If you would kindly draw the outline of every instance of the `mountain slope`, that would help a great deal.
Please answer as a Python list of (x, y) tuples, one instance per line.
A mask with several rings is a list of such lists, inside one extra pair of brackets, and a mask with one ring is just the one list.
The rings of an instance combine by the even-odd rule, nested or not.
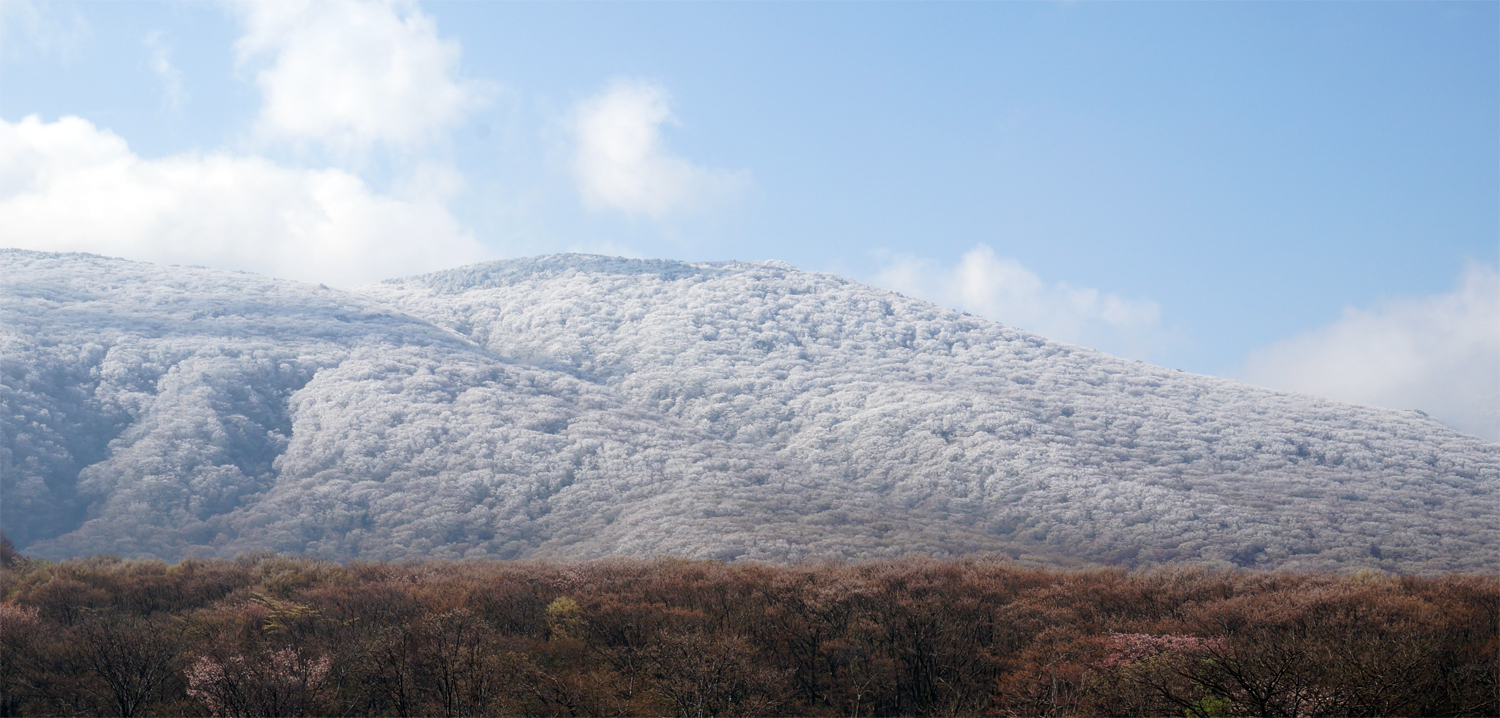
[(787, 559), (940, 545), (899, 532), (882, 542), (865, 528), (829, 533), (826, 524), (883, 513), (882, 506), (843, 481), (748, 445), (731, 443), (618, 398), (612, 391), (561, 373), (507, 362), (445, 330), (346, 292), (232, 272), (141, 264), (98, 257), (0, 250), (0, 374), (3, 378), (4, 442), (0, 447), (0, 523), (25, 551), (51, 557), (95, 553), (165, 557), (271, 549), (312, 553), (333, 558), (596, 556), (615, 553)]
[(770, 449), (780, 457), (832, 472), (920, 518), (952, 520), (1013, 543), (1108, 561), (1220, 561), (1265, 566), (1379, 565), (1414, 570), (1500, 568), (1495, 509), (1500, 477), (1500, 447), (1454, 431), (1418, 414), (1349, 405), (1147, 366), (1071, 346), (833, 276), (802, 272), (780, 263), (684, 263), (560, 255), (477, 265), (369, 287), (368, 294), (461, 334), (499, 356), (570, 373), (727, 441)]
[(678, 263), (570, 255), (490, 263), (344, 291), (203, 268), (163, 267), (92, 256), (0, 251), (0, 525), (28, 553), (52, 557), (97, 553), (167, 557), (270, 549), (336, 558), (589, 557), (617, 554), (784, 560), (1002, 551), (1047, 561), (1172, 562), (1303, 568), (1374, 566), (1403, 571), (1500, 570), (1495, 502), (1500, 480), (1500, 449), (1417, 415), (1336, 403), (1119, 360), (843, 279), (770, 263)]

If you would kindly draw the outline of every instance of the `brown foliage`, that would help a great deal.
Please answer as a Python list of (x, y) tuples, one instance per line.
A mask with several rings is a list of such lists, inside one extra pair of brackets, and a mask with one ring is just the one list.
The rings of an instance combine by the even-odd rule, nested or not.
[(928, 559), (788, 567), (677, 560), (613, 560), (585, 564), (487, 563), (337, 564), (261, 554), (230, 561), (141, 562), (91, 558), (60, 563), (13, 561), (0, 575), (0, 714), (431, 715), (1103, 715), (1490, 715), (1500, 711), (1499, 579), (1493, 576), (1387, 577), (1174, 570), (1050, 572), (989, 560), (939, 561)]

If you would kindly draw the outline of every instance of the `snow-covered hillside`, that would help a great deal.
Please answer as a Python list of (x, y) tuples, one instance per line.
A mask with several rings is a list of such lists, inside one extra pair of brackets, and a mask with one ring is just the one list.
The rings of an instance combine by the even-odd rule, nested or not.
[(1500, 568), (1496, 514), (1500, 448), (1413, 414), (1346, 405), (1122, 361), (845, 280), (772, 263), (687, 264), (571, 255), (492, 263), (345, 291), (202, 268), (161, 267), (100, 257), (0, 250), (0, 368), (4, 429), (0, 455), (0, 524), (26, 551), (48, 557), (104, 552), (165, 557), (270, 549), (344, 558), (678, 555), (776, 560), (998, 550), (1121, 562), (1203, 561), (1290, 567), (1376, 566), (1413, 571)]
[[(4, 380), (3, 529), (28, 551), (45, 556), (109, 553), (171, 557), (262, 549), (304, 552), (336, 558), (590, 556), (620, 553), (787, 559), (807, 555), (848, 555), (876, 545), (864, 528), (829, 537), (821, 525), (879, 513), (880, 507), (841, 479), (787, 463), (756, 447), (727, 442), (683, 423), (621, 400), (615, 392), (558, 372), (501, 360), (457, 335), (346, 292), (238, 273), (135, 263), (92, 256), (0, 251), (0, 331)], [(912, 543), (934, 551), (943, 547), (917, 537)]]
[(833, 472), (919, 516), (951, 519), (1012, 541), (1105, 560), (1225, 560), (1244, 565), (1320, 566), (1350, 562), (1430, 568), (1497, 567), (1500, 449), (1416, 414), (1343, 404), (1120, 360), (830, 275), (807, 273), (779, 263), (683, 263), (572, 256), (495, 262), (386, 283), (370, 290), (393, 305), (459, 332), (498, 355), (569, 372), (730, 441), (771, 448), (780, 456)]

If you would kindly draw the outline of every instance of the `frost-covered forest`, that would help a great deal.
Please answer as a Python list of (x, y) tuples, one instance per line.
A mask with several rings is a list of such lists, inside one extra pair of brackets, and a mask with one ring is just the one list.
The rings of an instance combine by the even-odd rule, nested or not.
[(203, 268), (163, 267), (100, 257), (0, 250), (0, 368), (4, 423), (0, 524), (26, 553), (51, 557), (104, 553), (168, 559), (268, 549), (340, 559), (680, 556), (782, 560), (1002, 552), (1040, 562), (1095, 561), (1135, 565), (1174, 562), (1317, 569), (1356, 566), (1423, 572), (1500, 568), (1500, 447), (1449, 429), (1419, 414), (1348, 405), (1120, 360), (843, 279), (774, 263), (678, 263), (570, 255), (484, 264), (347, 291)]

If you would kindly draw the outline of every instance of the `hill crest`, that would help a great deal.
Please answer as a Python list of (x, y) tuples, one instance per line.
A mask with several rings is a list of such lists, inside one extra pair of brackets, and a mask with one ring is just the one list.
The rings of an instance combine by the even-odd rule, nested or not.
[(571, 255), (500, 261), (341, 291), (229, 272), (12, 250), (2, 253), (7, 415), (6, 523), (50, 555), (97, 552), (164, 556), (270, 548), (342, 558), (584, 556), (665, 553), (778, 560), (1000, 550), (1055, 559), (1140, 564), (1185, 561), (1268, 567), (1364, 566), (1423, 571), (1500, 568), (1492, 510), (1500, 477), (1500, 449), (1416, 415), (1280, 393), (1110, 357), (838, 277), (756, 262), (692, 263)]

